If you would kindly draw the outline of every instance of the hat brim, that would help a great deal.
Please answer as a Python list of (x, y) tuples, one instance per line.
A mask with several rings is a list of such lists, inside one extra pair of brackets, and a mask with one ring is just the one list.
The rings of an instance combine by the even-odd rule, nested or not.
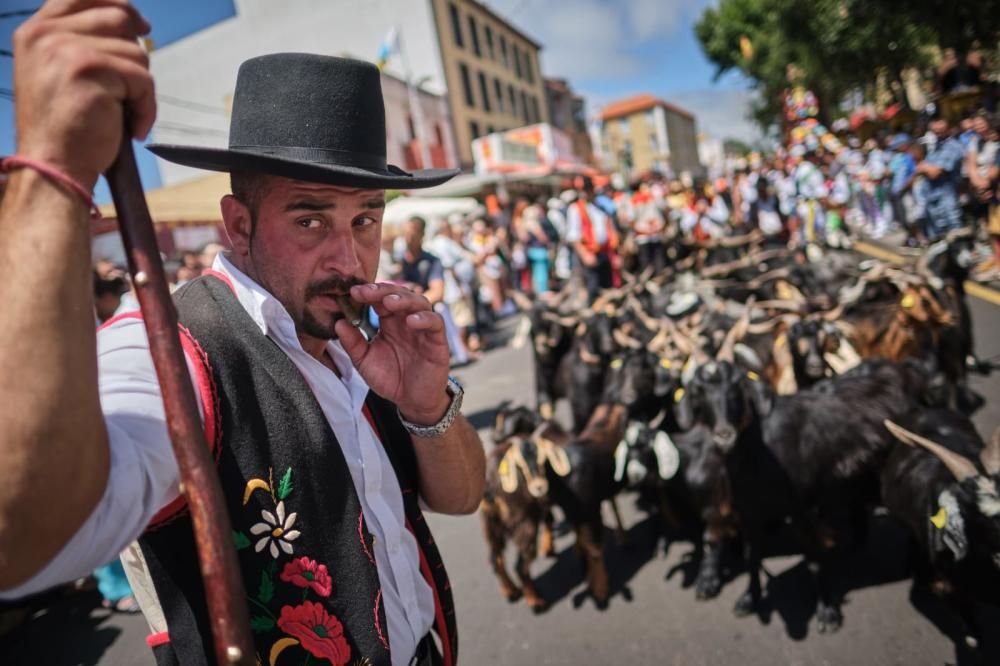
[(146, 147), (156, 155), (171, 162), (200, 169), (225, 172), (246, 171), (278, 176), (299, 180), (351, 187), (378, 189), (420, 189), (442, 184), (461, 172), (457, 169), (427, 169), (409, 172), (390, 165), (384, 170), (300, 160), (285, 157), (219, 148), (198, 147), (166, 144), (151, 144)]

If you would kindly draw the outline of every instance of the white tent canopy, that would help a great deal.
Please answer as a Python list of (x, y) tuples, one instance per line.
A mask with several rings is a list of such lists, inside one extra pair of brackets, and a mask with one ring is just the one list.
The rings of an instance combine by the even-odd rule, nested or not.
[(451, 198), (440, 198), (401, 196), (387, 203), (383, 218), (383, 234), (400, 232), (402, 224), (417, 215), (427, 221), (426, 238), (433, 236), (438, 226), (450, 216), (457, 213), (466, 216), (472, 215), (481, 209), (481, 205), (473, 198), (469, 197)]

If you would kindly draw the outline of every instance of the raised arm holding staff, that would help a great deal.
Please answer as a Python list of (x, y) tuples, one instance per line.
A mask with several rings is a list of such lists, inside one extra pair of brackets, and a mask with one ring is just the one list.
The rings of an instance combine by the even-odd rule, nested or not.
[[(362, 62), (303, 54), (276, 54), (244, 62), (236, 82), (229, 150), (154, 146), (168, 160), (232, 173), (233, 191), (220, 204), (234, 252), (175, 296), (182, 333), (209, 445), (215, 457), (249, 598), (257, 657), (274, 665), (287, 649), (340, 664), (366, 658), (375, 664), (441, 663), (430, 629), (437, 635), (444, 663), (456, 663), (457, 639), (448, 580), (418, 503), (447, 514), (474, 511), (483, 489), (483, 452), (476, 433), (458, 412), (462, 389), (448, 379), (448, 354), (441, 321), (424, 298), (390, 285), (375, 285), (385, 187), (414, 188), (444, 182), (452, 171), (405, 172), (385, 163), (384, 115), (377, 69)], [(0, 325), (0, 453), (7, 462), (0, 487), (0, 588), (12, 597), (68, 580), (111, 558), (138, 537), (128, 560), (160, 663), (214, 663), (201, 579), (144, 330), (138, 317), (116, 319), (98, 335), (95, 364), (87, 205), (65, 182), (28, 167), (13, 170), (0, 216), (0, 264), (9, 278), (0, 286), (8, 308)], [(124, 1), (51, 1), (14, 37), (19, 155), (48, 165), (89, 190), (113, 159), (121, 138), (123, 102), (138, 137), (153, 125), (154, 97), (145, 55), (133, 40), (149, 27)], [(378, 312), (382, 328), (371, 344), (343, 316), (342, 300), (347, 297)]]

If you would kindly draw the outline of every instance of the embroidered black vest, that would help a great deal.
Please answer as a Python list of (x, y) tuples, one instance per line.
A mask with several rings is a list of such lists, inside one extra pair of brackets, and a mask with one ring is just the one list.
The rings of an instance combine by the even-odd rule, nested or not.
[[(390, 665), (390, 648), (373, 546), (344, 455), (315, 397), (297, 368), (273, 341), (266, 337), (240, 304), (223, 278), (204, 276), (187, 284), (175, 294), (184, 346), (196, 360), (196, 379), (205, 409), (206, 434), (216, 458), (246, 593), (259, 664), (304, 663), (309, 657), (315, 663)], [(181, 501), (165, 508), (138, 542), (166, 619), (169, 634), (151, 642), (158, 664), (206, 665), (215, 663), (209, 621), (189, 517)], [(417, 465), (412, 443), (393, 405), (371, 392), (366, 401), (366, 411), (391, 461), (402, 490), (407, 527), (417, 537), (421, 572), (434, 591), (436, 632), (448, 665), (457, 660), (457, 635), (453, 601), (445, 569), (417, 501)]]

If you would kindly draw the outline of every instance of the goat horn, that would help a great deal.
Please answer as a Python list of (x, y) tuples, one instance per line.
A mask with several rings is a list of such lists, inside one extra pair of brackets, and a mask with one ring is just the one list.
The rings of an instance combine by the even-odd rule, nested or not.
[(989, 444), (980, 452), (980, 459), (987, 473), (991, 475), (996, 475), (1000, 470), (1000, 427), (997, 427)]
[(655, 318), (650, 316), (643, 308), (641, 303), (634, 295), (630, 294), (625, 300), (645, 327), (651, 331), (658, 331), (660, 327), (660, 322)]
[(839, 320), (843, 314), (845, 307), (843, 302), (833, 309), (823, 313), (819, 316), (824, 320), (833, 322)]
[(889, 420), (885, 420), (884, 425), (896, 438), (905, 443), (912, 446), (918, 445), (926, 449), (939, 458), (959, 482), (978, 475), (979, 473), (974, 464), (966, 458), (933, 441), (911, 432), (901, 427)]
[(735, 358), (734, 351), (734, 346), (736, 342), (744, 337), (749, 326), (750, 316), (755, 300), (755, 296), (751, 296), (746, 302), (743, 313), (730, 329), (725, 338), (716, 356), (718, 360), (723, 361), (734, 362)]
[(649, 351), (658, 352), (665, 347), (669, 339), (669, 330), (665, 327), (661, 327), (648, 345)]
[(637, 349), (641, 349), (645, 346), (641, 342), (628, 335), (619, 329), (614, 329), (612, 332), (612, 336), (615, 342), (620, 346), (624, 348)]
[(541, 315), (544, 320), (557, 323), (561, 326), (569, 328), (575, 326), (577, 322), (577, 317), (567, 316), (561, 316), (555, 313), (549, 312), (545, 312)]

